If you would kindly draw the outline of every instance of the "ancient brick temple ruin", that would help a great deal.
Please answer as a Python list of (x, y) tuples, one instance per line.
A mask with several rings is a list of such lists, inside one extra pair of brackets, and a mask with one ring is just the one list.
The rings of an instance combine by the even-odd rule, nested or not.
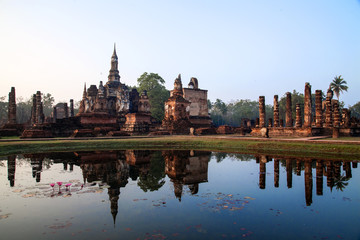
[(183, 91), (181, 79), (181, 74), (175, 79), (174, 84), (174, 89), (170, 93), (170, 97), (165, 103), (165, 114), (164, 118), (162, 122), (162, 128), (170, 132), (171, 133), (175, 133), (179, 134), (181, 133), (185, 134), (189, 134), (190, 129), (191, 125), (189, 118), (190, 118), (190, 101), (186, 100), (183, 96)]
[(33, 95), (32, 100), (31, 117), (24, 131), (18, 126), (13, 126), (16, 122), (16, 114), (15, 91), (13, 87), (9, 95), (8, 122), (5, 127), (8, 130), (0, 129), (0, 136), (9, 135), (19, 135), (23, 138), (58, 137), (77, 137), (116, 136), (140, 134), (146, 134), (150, 132), (165, 132), (169, 134), (189, 134), (191, 128), (212, 128), (212, 122), (208, 112), (207, 99), (207, 90), (199, 89), (197, 78), (191, 78), (188, 88), (182, 88), (181, 75), (175, 80), (174, 89), (170, 93), (170, 97), (165, 104), (165, 117), (162, 123), (156, 121), (151, 115), (151, 105), (146, 91), (139, 94), (136, 89), (130, 89), (124, 84), (120, 82), (120, 77), (118, 67), (118, 57), (117, 57), (115, 45), (110, 63), (111, 65), (107, 81), (104, 85), (101, 80), (98, 86), (92, 84), (87, 88), (85, 82), (82, 98), (80, 102), (79, 112), (75, 115), (74, 112), (74, 102), (72, 98), (69, 103), (59, 103), (54, 106), (51, 116), (44, 117), (42, 97), (40, 91)]
[(290, 92), (286, 92), (286, 109), (284, 119), (285, 117), (285, 127), (284, 125), (284, 121), (279, 114), (278, 94), (274, 96), (274, 101), (273, 110), (274, 108), (273, 119), (269, 118), (268, 124), (266, 124), (265, 101), (265, 96), (259, 96), (259, 118), (256, 125), (252, 130), (251, 135), (256, 136), (270, 137), (275, 136), (331, 136), (335, 137), (344, 136), (360, 136), (360, 125), (358, 119), (354, 118), (350, 118), (350, 111), (344, 107), (340, 113), (338, 100), (333, 99), (333, 91), (329, 88), (327, 92), (325, 101), (323, 99), (321, 90), (315, 90), (315, 107), (312, 103), (311, 90), (311, 85), (305, 82), (304, 101), (303, 107), (304, 113), (302, 117), (302, 103), (296, 103), (295, 114), (295, 119), (293, 119), (292, 108), (292, 97)]

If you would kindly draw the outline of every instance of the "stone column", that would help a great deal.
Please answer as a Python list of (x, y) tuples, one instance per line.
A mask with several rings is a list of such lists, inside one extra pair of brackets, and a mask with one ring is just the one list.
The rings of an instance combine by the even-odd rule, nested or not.
[(274, 121), (274, 125), (272, 126), (276, 127), (280, 127), (279, 116), (279, 110), (278, 95), (274, 95), (274, 101), (273, 105), (274, 111), (274, 117), (273, 115)]
[(67, 103), (64, 103), (64, 110), (65, 118), (68, 118), (69, 116), (69, 111)]
[(32, 98), (32, 102), (31, 115), (31, 124), (35, 124), (36, 122), (36, 94), (33, 94)]
[(280, 127), (284, 127), (284, 120), (282, 119), (280, 119)]
[(340, 116), (339, 105), (337, 100), (334, 100), (333, 109), (333, 117), (334, 115), (333, 121), (334, 119), (333, 124), (333, 126), (338, 128), (339, 126), (340, 128), (340, 121), (341, 123)]
[(296, 125), (295, 123), (296, 128), (300, 128), (302, 127), (301, 116), (301, 110), (300, 103), (297, 103), (296, 106)]
[(311, 86), (308, 82), (306, 83), (305, 84), (304, 101), (304, 127), (311, 127), (312, 119), (312, 105), (311, 90)]
[(57, 115), (57, 111), (56, 107), (57, 106), (53, 107), (53, 122), (56, 123)]
[(260, 96), (259, 99), (259, 127), (261, 128), (266, 127), (265, 118), (265, 98), (264, 96)]
[(293, 126), (292, 119), (292, 107), (291, 94), (292, 93), (288, 92), (286, 94), (286, 115), (285, 122), (286, 120), (285, 126), (287, 127), (291, 127)]
[(73, 99), (70, 99), (70, 117), (74, 117), (74, 103)]
[(317, 159), (316, 166), (316, 194), (319, 195), (323, 195), (323, 165), (322, 161), (318, 160)]
[(313, 184), (312, 177), (312, 167), (311, 169), (312, 162), (307, 160), (304, 164), (305, 168), (305, 172), (304, 176), (305, 180), (305, 195), (306, 205), (309, 206), (311, 205), (312, 201), (312, 188)]
[(347, 128), (351, 127), (350, 126), (350, 112), (347, 108), (343, 108), (342, 111), (342, 122), (341, 120), (342, 124), (341, 123), (342, 127)]
[(10, 93), (9, 91), (8, 100), (8, 124), (16, 124), (16, 102), (15, 91), (15, 87), (12, 87)]
[(333, 92), (330, 88), (327, 93), (326, 99), (326, 103), (325, 120), (325, 127), (332, 127), (333, 125), (332, 107), (332, 98)]
[(316, 90), (315, 95), (315, 123), (316, 127), (322, 127), (322, 91), (320, 90)]
[(272, 127), (273, 125), (273, 120), (274, 119), (270, 118), (268, 120), (268, 127)]
[(37, 91), (36, 96), (36, 121), (34, 121), (38, 124), (42, 124), (44, 121), (43, 107), (41, 97), (41, 92), (39, 91)]

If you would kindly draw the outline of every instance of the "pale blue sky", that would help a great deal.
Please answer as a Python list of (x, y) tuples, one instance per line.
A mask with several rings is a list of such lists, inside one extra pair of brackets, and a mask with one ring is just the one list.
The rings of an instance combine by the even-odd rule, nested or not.
[(335, 75), (342, 75), (348, 83), (349, 91), (340, 97), (348, 105), (360, 101), (360, 2), (356, 0), (308, 0), (296, 1), (284, 0), (214, 1), (204, 0), (174, 1), (170, 0), (124, 1), (99, 1), (79, 0), (67, 1), (53, 0), (35, 1), (0, 0), (0, 96), (7, 95), (12, 85), (16, 87), (17, 95), (27, 98), (38, 90), (52, 94), (57, 101), (81, 100), (84, 82), (98, 85), (100, 80), (106, 82), (114, 43), (116, 41), (121, 82), (134, 86), (138, 77), (145, 71), (157, 73), (165, 79), (167, 89), (172, 89), (174, 80), (180, 72), (185, 87), (191, 77), (198, 77), (200, 88), (207, 89), (210, 100), (221, 99), (227, 102), (238, 99), (258, 100), (258, 95), (265, 95), (267, 104), (272, 104), (273, 94), (282, 95), (294, 89), (302, 93), (306, 81), (311, 83), (313, 93), (317, 88), (325, 91)]

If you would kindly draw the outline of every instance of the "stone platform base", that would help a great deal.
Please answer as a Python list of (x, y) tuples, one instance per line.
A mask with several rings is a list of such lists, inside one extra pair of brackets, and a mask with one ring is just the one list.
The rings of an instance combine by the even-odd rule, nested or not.
[(233, 134), (234, 132), (232, 127), (227, 125), (221, 125), (223, 126), (219, 126), (216, 130), (217, 134)]
[(214, 127), (210, 127), (208, 128), (199, 128), (195, 129), (195, 134), (198, 135), (213, 135), (217, 134), (216, 129)]
[(76, 129), (70, 137), (74, 138), (79, 137), (95, 137), (94, 131), (91, 129)]
[(24, 125), (22, 124), (4, 124), (0, 129), (0, 137), (3, 136), (21, 136), (22, 133), (24, 129)]
[(52, 131), (47, 130), (35, 129), (27, 129), (26, 131), (25, 129), (20, 138), (52, 138), (53, 136), (51, 132)]
[(210, 117), (190, 116), (189, 120), (191, 124), (192, 127), (197, 128), (210, 128), (212, 125), (212, 121)]
[[(290, 137), (305, 137), (314, 136), (312, 132), (312, 128), (303, 128), (285, 127), (281, 127), (277, 128), (273, 127), (269, 127), (268, 130), (268, 136), (271, 137), (287, 136)], [(265, 128), (253, 128), (251, 132), (251, 136), (262, 137), (264, 136), (263, 132), (260, 130)]]

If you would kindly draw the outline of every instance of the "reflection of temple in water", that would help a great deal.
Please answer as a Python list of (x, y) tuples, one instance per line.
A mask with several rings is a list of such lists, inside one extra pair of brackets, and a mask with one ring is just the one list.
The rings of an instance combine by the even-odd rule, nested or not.
[(14, 155), (10, 156), (8, 156), (7, 164), (8, 168), (8, 179), (11, 187), (13, 187), (15, 184), (15, 177), (16, 161), (16, 156)]
[(192, 194), (197, 194), (199, 187), (199, 183), (206, 182), (209, 180), (207, 175), (208, 169), (208, 163), (210, 160), (211, 152), (185, 151), (168, 150), (161, 152), (165, 160), (165, 169), (166, 173), (173, 183), (175, 196), (181, 201), (183, 190), (183, 185), (187, 185), (189, 188)]
[(83, 153), (79, 154), (80, 160), (80, 166), (83, 172), (84, 184), (86, 181), (90, 183), (96, 181), (100, 181), (104, 184), (108, 184), (108, 192), (110, 204), (110, 208), (115, 224), (116, 216), (118, 212), (118, 201), (120, 193), (120, 188), (125, 187), (128, 182), (129, 174), (129, 166), (126, 162), (122, 153), (122, 152), (111, 151), (107, 152), (95, 152)]
[[(315, 168), (316, 178), (315, 182), (316, 184), (316, 195), (323, 196), (323, 178), (325, 175), (327, 187), (332, 191), (334, 187), (337, 189), (342, 191), (347, 184), (345, 182), (352, 178), (351, 167), (351, 163), (353, 168), (357, 168), (357, 162), (343, 161), (345, 162), (329, 160), (327, 161), (322, 160), (304, 159), (295, 159), (289, 158), (282, 160), (274, 157), (274, 187), (279, 188), (280, 168), (280, 163), (285, 165), (287, 185), (288, 188), (292, 188), (293, 171), (297, 176), (301, 176), (301, 171), (304, 171), (305, 199), (307, 207), (312, 204), (313, 176), (312, 169)], [(266, 163), (272, 161), (271, 157), (265, 155), (256, 156), (256, 161), (259, 165), (259, 189), (266, 189)], [(341, 166), (343, 166), (344, 175), (341, 172)]]
[[(64, 171), (72, 171), (74, 166), (80, 166), (83, 174), (84, 183), (100, 182), (99, 186), (108, 184), (108, 193), (111, 213), (115, 222), (118, 211), (118, 202), (120, 195), (120, 188), (125, 187), (130, 179), (137, 181), (137, 185), (145, 192), (159, 190), (165, 183), (165, 173), (173, 184), (175, 197), (181, 201), (185, 184), (192, 195), (199, 192), (199, 183), (208, 182), (208, 163), (211, 157), (211, 152), (171, 150), (158, 151), (142, 150), (121, 150), (123, 151), (84, 152), (72, 153), (27, 154), (23, 156), (28, 158), (32, 168), (32, 176), (36, 182), (40, 182), (43, 169), (49, 168), (52, 163), (63, 164)], [(266, 168), (273, 160), (274, 174), (274, 188), (280, 188), (280, 167), (285, 170), (286, 188), (293, 188), (293, 172), (297, 176), (303, 176), (304, 180), (306, 205), (311, 206), (313, 198), (313, 179), (315, 179), (315, 194), (319, 196), (323, 195), (323, 189), (324, 185), (330, 189), (343, 190), (352, 176), (352, 168), (357, 168), (357, 162), (326, 160), (318, 160), (302, 158), (275, 158), (265, 155), (257, 155), (256, 162), (259, 166), (259, 189), (266, 190)], [(15, 186), (16, 155), (7, 157), (8, 175), (8, 180), (11, 187)]]

